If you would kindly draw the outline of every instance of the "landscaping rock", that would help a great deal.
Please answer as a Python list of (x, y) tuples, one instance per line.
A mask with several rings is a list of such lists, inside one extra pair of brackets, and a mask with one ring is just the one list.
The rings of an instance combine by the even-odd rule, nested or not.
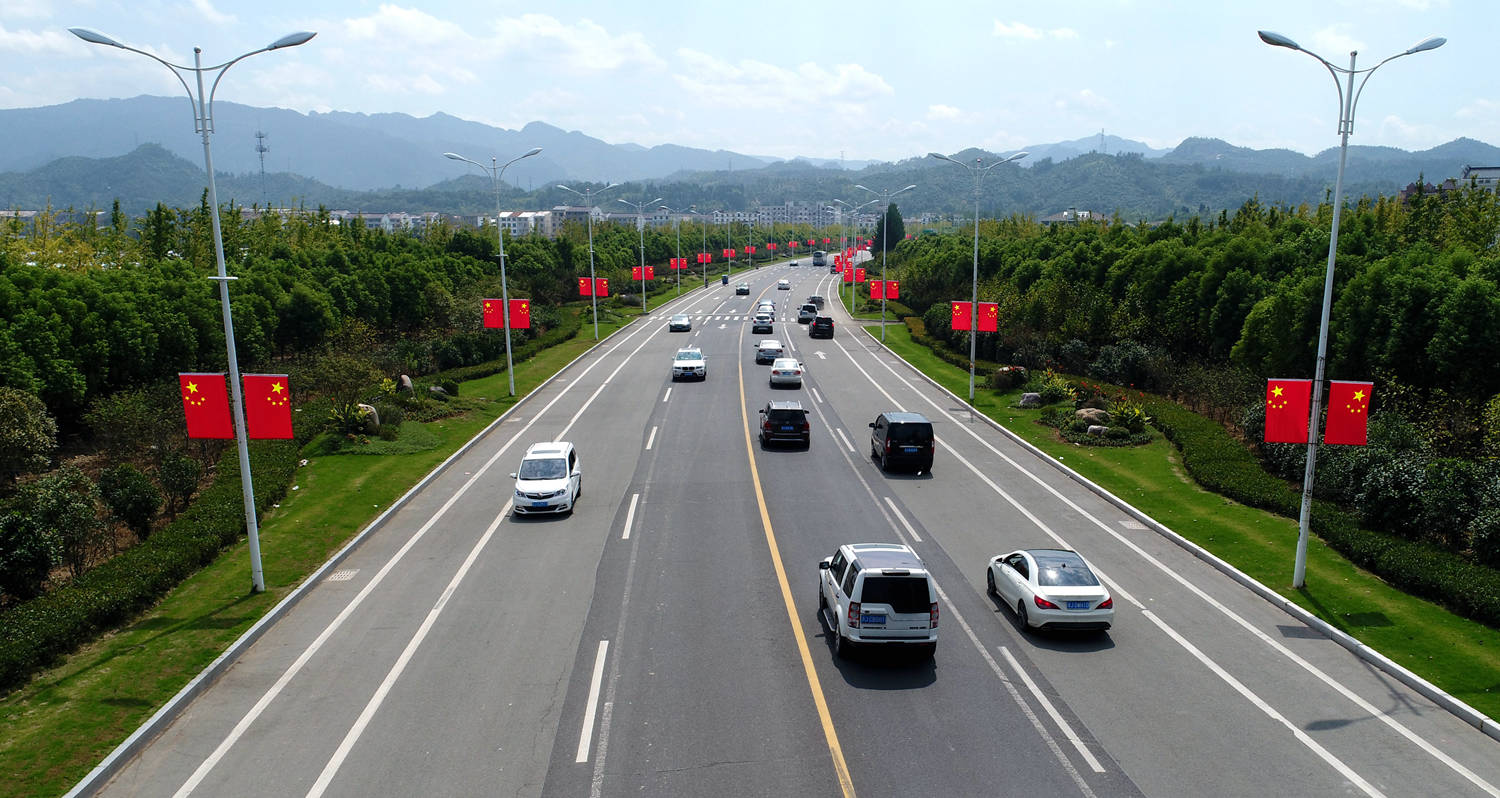
[(372, 425), (377, 429), (380, 424), (380, 420), (378, 410), (371, 405), (361, 403), (356, 406), (364, 418), (367, 425)]
[(429, 387), (429, 393), (446, 397), (450, 394), (440, 386), (435, 385)]
[(1102, 425), (1107, 426), (1111, 420), (1110, 415), (1107, 411), (1099, 408), (1086, 407), (1075, 411), (1075, 417), (1091, 425)]
[(408, 375), (402, 374), (398, 381), (398, 389), (403, 392), (410, 394), (414, 393), (414, 385), (412, 380)]
[(1088, 435), (1095, 436), (1104, 436), (1109, 428), (1103, 425), (1089, 425), (1086, 431)]
[(1018, 406), (1024, 408), (1033, 408), (1042, 407), (1041, 394), (1032, 392), (1034, 393), (1023, 393)]

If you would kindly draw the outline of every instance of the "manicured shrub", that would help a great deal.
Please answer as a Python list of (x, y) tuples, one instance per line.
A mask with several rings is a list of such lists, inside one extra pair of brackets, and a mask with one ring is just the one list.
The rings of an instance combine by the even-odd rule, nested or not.
[(162, 503), (161, 493), (148, 476), (130, 464), (122, 464), (108, 469), (102, 473), (99, 482), (100, 495), (114, 517), (131, 529), (140, 541), (147, 539)]
[(17, 599), (28, 599), (40, 594), (51, 569), (60, 562), (61, 552), (60, 543), (53, 531), (28, 522), (19, 512), (0, 512), (0, 592)]

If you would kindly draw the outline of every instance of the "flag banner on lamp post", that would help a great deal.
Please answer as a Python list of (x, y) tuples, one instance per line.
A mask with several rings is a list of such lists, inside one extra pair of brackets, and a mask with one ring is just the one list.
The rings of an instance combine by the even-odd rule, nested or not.
[(1265, 421), (1265, 441), (1281, 443), (1306, 443), (1308, 439), (1309, 417), (1312, 381), (1304, 379), (1269, 379), (1267, 387)]
[(510, 299), (509, 314), (512, 329), (527, 329), (531, 327), (529, 299)]
[(899, 281), (894, 280), (885, 281), (885, 288), (884, 290), (886, 299), (891, 300), (899, 299)]
[(253, 439), (293, 439), (292, 413), (288, 377), (284, 375), (243, 374), (244, 401), (247, 438)]
[(869, 286), (869, 298), (872, 300), (885, 298), (884, 289), (884, 281), (870, 281)]
[(654, 279), (654, 266), (648, 266), (644, 267), (636, 266), (632, 268), (632, 279), (637, 280), (650, 280)]
[(704, 252), (698, 254), (698, 258), (697, 262), (700, 264), (712, 263), (712, 253)]
[(502, 310), (502, 303), (500, 299), (488, 298), (483, 300), (483, 327), (487, 329), (498, 329), (503, 328), (504, 324)]
[(866, 271), (864, 267), (855, 267), (853, 271), (854, 271), (853, 281), (856, 283), (865, 283)]
[(585, 277), (577, 277), (578, 282), (579, 296), (586, 297), (594, 296), (593, 287), (589, 278)]
[(971, 331), (972, 302), (968, 301), (951, 301), (951, 329), (958, 331)]
[(769, 250), (773, 251), (777, 250), (778, 245), (773, 242), (766, 244)]
[(822, 244), (827, 245), (831, 243), (831, 238), (826, 237), (822, 239)]
[(978, 331), (985, 332), (994, 332), (998, 331), (998, 303), (979, 303), (978, 324)]
[(1373, 382), (1349, 381), (1331, 381), (1324, 438), (1325, 444), (1348, 445), (1367, 445), (1367, 421), (1373, 386)]
[(842, 282), (852, 284), (854, 281), (853, 266), (845, 266), (842, 270)]
[(230, 412), (226, 378), (223, 373), (179, 373), (179, 382), (189, 438), (220, 439), (234, 438), (233, 424)]
[(746, 252), (753, 255), (757, 251), (757, 247), (751, 245), (746, 247)]
[(807, 239), (805, 243), (809, 247), (814, 245), (815, 243), (816, 242), (812, 239)]

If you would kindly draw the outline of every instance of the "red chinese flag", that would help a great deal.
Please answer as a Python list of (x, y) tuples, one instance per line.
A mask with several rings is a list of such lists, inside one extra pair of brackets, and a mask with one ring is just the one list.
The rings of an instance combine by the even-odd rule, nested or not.
[(910, 239), (913, 237), (912, 234), (906, 234), (905, 237), (905, 239), (909, 240)]
[(799, 244), (795, 241), (789, 241), (788, 244), (789, 247), (795, 249), (798, 245)]
[(654, 266), (645, 266), (645, 280), (655, 280), (654, 270)]
[(845, 266), (842, 270), (842, 279), (844, 283), (854, 283), (854, 278), (853, 267)]
[(804, 243), (809, 246), (813, 246), (815, 242), (813, 239), (809, 239)]
[(632, 267), (632, 280), (643, 280), (642, 273), (643, 271), (641, 266)]
[(726, 248), (722, 250), (722, 256), (726, 258), (732, 257), (730, 249)]
[(971, 322), (972, 304), (968, 301), (951, 301), (951, 329), (958, 331), (966, 331), (971, 330)]
[(189, 438), (229, 439), (234, 437), (233, 425), (231, 417), (225, 376), (221, 373), (179, 373), (179, 381)]
[(250, 439), (293, 439), (292, 414), (290, 399), (289, 382), (286, 375), (243, 374), (245, 416), (247, 435)]
[(750, 245), (746, 247), (746, 252), (750, 254), (754, 254), (757, 250), (757, 249), (754, 245)]
[(610, 295), (608, 278), (595, 278), (594, 295), (606, 297)]
[(1265, 425), (1265, 442), (1306, 443), (1308, 439), (1311, 381), (1304, 379), (1269, 379), (1267, 387)]
[(826, 245), (830, 243), (831, 243), (831, 239), (826, 237), (822, 239), (822, 243)]
[(734, 248), (727, 249), (727, 257), (732, 258), (736, 257), (738, 251)]
[(578, 283), (579, 295), (584, 297), (593, 296), (592, 286), (590, 282), (590, 278), (582, 277), (578, 277)]
[(891, 280), (886, 282), (886, 298), (892, 300), (899, 298), (899, 281)]
[(496, 328), (502, 328), (503, 324), (501, 300), (497, 299), (483, 299), (483, 327), (487, 329)]
[(769, 250), (774, 251), (776, 250), (778, 245), (775, 243), (768, 243), (767, 246)]
[(854, 282), (859, 283), (865, 282), (866, 276), (866, 270), (862, 267), (856, 267), (854, 270)]
[(512, 329), (529, 329), (531, 325), (529, 299), (511, 299), (509, 307), (510, 324)]
[(884, 299), (884, 282), (879, 280), (869, 282), (869, 295), (870, 299)]
[(989, 332), (994, 332), (998, 331), (998, 303), (980, 303), (978, 317), (978, 331)]
[(1367, 445), (1367, 419), (1373, 386), (1372, 382), (1332, 381), (1330, 388), (1324, 442), (1328, 444)]

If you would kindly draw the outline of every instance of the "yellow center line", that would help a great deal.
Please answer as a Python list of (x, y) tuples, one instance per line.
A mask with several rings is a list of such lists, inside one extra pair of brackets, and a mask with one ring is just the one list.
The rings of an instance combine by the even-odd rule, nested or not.
[[(752, 482), (763, 528), (789, 621), (835, 769), (842, 794), (846, 798), (856, 798), (852, 781), (811, 655), (807, 640), (799, 622), (785, 568), (771, 522), (759, 475), (750, 434), (750, 426), (746, 402), (743, 363), (739, 371), (739, 389), (747, 455), (752, 473)], [(743, 349), (744, 331), (741, 327), (739, 346)]]

